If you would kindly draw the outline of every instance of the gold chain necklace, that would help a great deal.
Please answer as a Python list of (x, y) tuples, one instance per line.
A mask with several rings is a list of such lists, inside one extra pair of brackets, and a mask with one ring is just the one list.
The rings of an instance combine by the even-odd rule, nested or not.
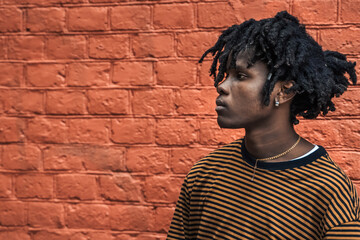
[(301, 138), (299, 135), (298, 138), (296, 142), (295, 142), (293, 146), (292, 146), (288, 149), (286, 151), (274, 156), (266, 158), (256, 159), (255, 165), (254, 168), (253, 175), (251, 181), (255, 180), (254, 179), (257, 166), (258, 161), (264, 161), (276, 159), (280, 157), (285, 155), (291, 151), (297, 146), (301, 139)]

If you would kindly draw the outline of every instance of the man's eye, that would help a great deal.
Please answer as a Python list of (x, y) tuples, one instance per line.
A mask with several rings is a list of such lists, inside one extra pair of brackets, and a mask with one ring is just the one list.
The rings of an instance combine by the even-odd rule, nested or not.
[(242, 73), (238, 73), (237, 75), (237, 79), (240, 79), (241, 80), (246, 78), (247, 76), (246, 75)]

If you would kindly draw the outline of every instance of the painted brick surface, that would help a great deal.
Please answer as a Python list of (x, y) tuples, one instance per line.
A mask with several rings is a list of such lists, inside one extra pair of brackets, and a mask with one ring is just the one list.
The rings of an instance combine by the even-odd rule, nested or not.
[[(214, 100), (217, 94), (208, 72), (211, 62), (206, 58), (202, 65), (197, 62), (202, 53), (213, 44), (223, 29), (246, 19), (270, 17), (280, 10), (288, 10), (306, 24), (310, 34), (327, 49), (340, 51), (359, 64), (356, 68), (360, 75), (360, 40), (359, 0), (257, 0), (253, 1), (223, 0), (174, 0), (160, 1), (130, 0), (0, 0), (0, 240), (92, 239), (97, 240), (160, 240), (165, 238), (184, 176), (196, 161), (218, 147), (242, 136), (245, 131), (221, 129), (217, 126)], [(360, 97), (360, 86), (352, 86), (342, 97), (335, 100), (337, 111), (313, 121), (302, 120), (296, 128), (304, 137), (327, 148), (330, 154), (360, 189)]]

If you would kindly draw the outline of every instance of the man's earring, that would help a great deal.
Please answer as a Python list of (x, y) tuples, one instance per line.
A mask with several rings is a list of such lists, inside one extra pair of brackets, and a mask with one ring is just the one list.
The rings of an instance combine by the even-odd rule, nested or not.
[(279, 105), (279, 101), (276, 97), (275, 99), (275, 107), (278, 107)]

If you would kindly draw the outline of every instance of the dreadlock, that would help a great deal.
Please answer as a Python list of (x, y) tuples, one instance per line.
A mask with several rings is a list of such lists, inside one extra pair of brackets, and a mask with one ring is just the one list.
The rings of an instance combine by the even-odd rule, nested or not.
[(270, 99), (270, 95), (274, 88), (276, 82), (293, 80), (295, 83), (288, 91), (294, 91), (296, 94), (290, 108), (290, 121), (294, 124), (298, 124), (296, 117), (298, 114), (308, 119), (312, 119), (317, 117), (321, 112), (324, 116), (330, 111), (335, 111), (335, 106), (331, 100), (334, 96), (338, 97), (347, 89), (349, 82), (345, 75), (347, 72), (352, 83), (356, 85), (355, 63), (346, 60), (346, 56), (338, 52), (330, 51), (323, 51), (321, 46), (309, 35), (306, 33), (304, 25), (300, 24), (297, 18), (284, 11), (277, 14), (274, 18), (265, 19), (258, 21), (251, 19), (239, 25), (234, 25), (225, 30), (218, 39), (215, 45), (209, 49), (204, 53), (199, 61), (201, 63), (206, 56), (210, 53), (214, 56), (209, 75), (214, 77), (215, 87), (224, 79), (226, 71), (227, 63), (230, 60), (230, 68), (235, 68), (237, 55), (241, 52), (251, 48), (253, 53), (248, 62), (248, 67), (252, 66), (255, 62), (260, 60), (267, 64), (269, 70), (269, 74), (262, 91), (262, 103), (269, 106)]

